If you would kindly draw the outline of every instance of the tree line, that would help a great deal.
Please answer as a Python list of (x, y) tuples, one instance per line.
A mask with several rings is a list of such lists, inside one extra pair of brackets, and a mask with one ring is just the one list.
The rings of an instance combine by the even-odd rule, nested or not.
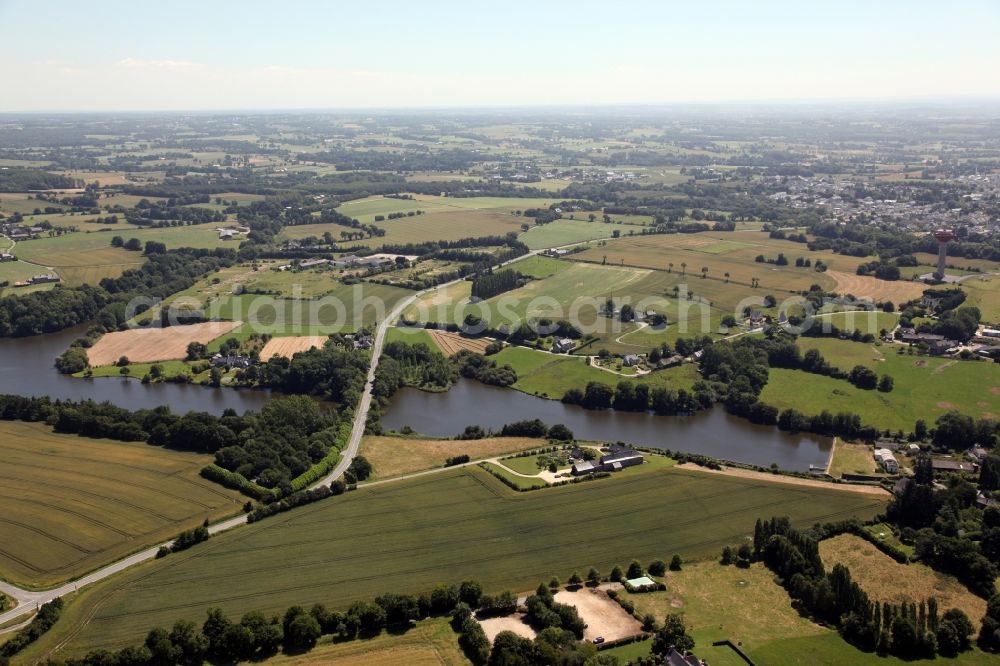
[(151, 256), (142, 267), (125, 271), (119, 278), (105, 278), (96, 286), (66, 287), (58, 284), (52, 291), (10, 295), (0, 299), (0, 337), (21, 337), (53, 332), (92, 321), (99, 332), (117, 330), (126, 324), (126, 303), (138, 296), (160, 299), (192, 286), (197, 280), (223, 267), (232, 265), (236, 258), (234, 250), (220, 248), (215, 250), (198, 250), (184, 249)]

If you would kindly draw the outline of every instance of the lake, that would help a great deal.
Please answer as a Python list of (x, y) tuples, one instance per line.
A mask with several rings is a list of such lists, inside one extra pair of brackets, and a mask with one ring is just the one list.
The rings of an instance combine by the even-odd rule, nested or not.
[(514, 421), (538, 418), (548, 425), (561, 423), (570, 428), (578, 439), (615, 442), (619, 440), (636, 445), (702, 454), (720, 459), (761, 466), (777, 463), (783, 470), (808, 471), (810, 465), (826, 466), (832, 444), (829, 439), (809, 434), (789, 434), (770, 426), (759, 426), (727, 413), (720, 407), (683, 417), (607, 410), (596, 411), (528, 395), (515, 390), (494, 387), (463, 378), (447, 393), (434, 393), (405, 387), (395, 395), (382, 420), (385, 429), (401, 430), (405, 425), (424, 435), (447, 437), (458, 435), (469, 425), (477, 424), (486, 429), (499, 430), (503, 425)]
[[(455, 436), (472, 424), (495, 430), (512, 421), (538, 418), (549, 425), (564, 423), (580, 439), (628, 443), (708, 455), (716, 458), (761, 466), (777, 463), (782, 469), (808, 471), (810, 464), (825, 466), (832, 445), (829, 439), (807, 434), (789, 434), (767, 426), (757, 426), (717, 408), (686, 417), (612, 411), (592, 411), (469, 380), (460, 380), (449, 392), (436, 394), (406, 387), (397, 393), (382, 420), (386, 429), (400, 430), (407, 425), (422, 434), (445, 437)], [(219, 414), (230, 407), (240, 413), (261, 408), (270, 398), (270, 392), (169, 383), (143, 384), (136, 378), (126, 380), (117, 378), (81, 379), (59, 374), (52, 363), (84, 331), (82, 327), (42, 336), (0, 339), (0, 392), (30, 396), (49, 396), (56, 399), (107, 401), (127, 409), (154, 408), (166, 404), (176, 413), (203, 411)]]
[(202, 411), (220, 414), (229, 407), (241, 414), (248, 409), (259, 409), (269, 400), (268, 391), (239, 390), (204, 387), (197, 385), (162, 383), (144, 385), (136, 378), (126, 380), (117, 378), (81, 379), (59, 374), (54, 366), (54, 359), (67, 349), (72, 342), (83, 334), (87, 327), (78, 327), (51, 334), (24, 338), (0, 338), (0, 393), (17, 394), (27, 396), (49, 396), (55, 399), (107, 401), (128, 409), (153, 408), (167, 404), (176, 413)]

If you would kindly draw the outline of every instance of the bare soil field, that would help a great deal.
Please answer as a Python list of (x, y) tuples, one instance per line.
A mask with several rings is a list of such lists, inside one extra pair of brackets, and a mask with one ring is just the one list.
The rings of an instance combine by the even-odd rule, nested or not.
[(90, 365), (94, 367), (113, 364), (123, 356), (127, 357), (130, 362), (146, 362), (181, 359), (186, 357), (188, 343), (195, 342), (206, 344), (212, 340), (233, 330), (243, 323), (238, 321), (221, 321), (189, 325), (160, 328), (134, 329), (109, 333), (105, 335), (87, 351)]
[(870, 298), (877, 301), (892, 301), (897, 304), (920, 297), (927, 287), (923, 283), (900, 280), (896, 281), (886, 281), (867, 276), (861, 276), (844, 272), (828, 270), (825, 274), (836, 281), (836, 292), (842, 294), (850, 294), (859, 298)]
[(491, 341), (484, 339), (477, 339), (467, 338), (455, 333), (447, 332), (438, 330), (428, 329), (428, 332), (435, 343), (442, 351), (445, 355), (450, 356), (455, 354), (464, 349), (480, 354), (484, 354), (486, 348)]
[(534, 639), (536, 633), (533, 628), (524, 621), (524, 614), (517, 613), (507, 616), (490, 618), (479, 621), (487, 637), (491, 644), (499, 633), (503, 631), (511, 631), (520, 636), (530, 639)]
[(321, 350), (328, 338), (325, 336), (295, 336), (293, 337), (277, 337), (273, 338), (267, 342), (261, 351), (260, 356), (261, 360), (265, 361), (275, 356), (290, 358), (295, 354), (299, 352), (307, 351), (314, 347)]
[(442, 466), (449, 457), (467, 454), (474, 460), (510, 453), (538, 448), (545, 445), (545, 440), (520, 437), (501, 437), (472, 440), (433, 440), (385, 436), (368, 436), (362, 441), (361, 452), (371, 463), (378, 478), (386, 478)]
[(575, 591), (562, 590), (553, 595), (556, 602), (574, 606), (587, 626), (584, 632), (584, 639), (590, 641), (599, 636), (611, 641), (642, 633), (641, 624), (616, 602), (608, 597), (604, 590), (583, 587)]
[(953, 577), (936, 572), (923, 564), (900, 564), (867, 541), (854, 535), (845, 534), (819, 543), (820, 554), (825, 566), (832, 569), (833, 565), (839, 563), (848, 567), (854, 579), (873, 600), (900, 603), (904, 601), (918, 601), (932, 597), (937, 597), (941, 613), (952, 607), (961, 608), (977, 626), (985, 613), (986, 601), (972, 593)]

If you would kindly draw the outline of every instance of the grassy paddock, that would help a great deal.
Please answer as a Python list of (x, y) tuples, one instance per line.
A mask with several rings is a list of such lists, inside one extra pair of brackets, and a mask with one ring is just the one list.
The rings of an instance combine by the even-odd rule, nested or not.
[(0, 454), (5, 462), (0, 477), (0, 577), (22, 585), (50, 586), (70, 579), (201, 523), (206, 518), (213, 520), (240, 510), (239, 495), (201, 478), (198, 473), (211, 457), (175, 452), (145, 445), (56, 434), (41, 424), (2, 421), (0, 425)]
[(384, 436), (368, 436), (362, 441), (361, 452), (373, 465), (375, 478), (388, 478), (442, 466), (449, 457), (467, 454), (474, 460), (547, 446), (547, 440), (519, 437), (500, 437), (475, 440), (437, 440)]
[(147, 563), (85, 591), (68, 612), (71, 617), (44, 637), (32, 653), (39, 654), (66, 641), (68, 654), (141, 640), (150, 627), (170, 624), (179, 617), (201, 621), (208, 606), (220, 606), (233, 615), (256, 609), (273, 613), (293, 604), (323, 603), (339, 608), (384, 592), (419, 593), (439, 582), (478, 578), (488, 591), (532, 589), (540, 580), (595, 566), (604, 572), (635, 557), (644, 562), (678, 553), (687, 560), (714, 558), (725, 544), (735, 543), (749, 535), (756, 517), (787, 513), (798, 526), (855, 516), (866, 519), (884, 509), (884, 500), (852, 493), (651, 466), (650, 470), (594, 482), (516, 494), (479, 468), (463, 468), (407, 481), (361, 489), (342, 497), (310, 505), (217, 537), (205, 544), (158, 562)]

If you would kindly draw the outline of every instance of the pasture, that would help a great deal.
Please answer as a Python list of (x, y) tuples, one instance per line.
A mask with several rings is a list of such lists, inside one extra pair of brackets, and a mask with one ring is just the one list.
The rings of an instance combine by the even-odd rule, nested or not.
[(112, 236), (119, 235), (125, 239), (138, 238), (143, 244), (148, 240), (164, 242), (170, 250), (182, 247), (213, 248), (221, 245), (214, 228), (209, 225), (193, 227), (174, 227), (158, 229), (137, 229), (125, 228), (113, 231), (79, 232), (19, 242), (14, 251), (18, 259), (54, 269), (70, 287), (86, 283), (97, 284), (103, 277), (117, 277), (127, 269), (139, 267), (146, 261), (140, 252), (133, 252), (110, 246)]
[(439, 440), (405, 437), (379, 436), (367, 436), (362, 441), (360, 454), (368, 459), (374, 467), (373, 478), (389, 478), (424, 470), (443, 466), (448, 458), (468, 454), (472, 461), (547, 446), (547, 440), (522, 437), (494, 437), (475, 440)]
[[(378, 249), (387, 244), (401, 244), (440, 241), (452, 241), (470, 237), (478, 237), (520, 232), (521, 226), (526, 220), (506, 212), (473, 209), (463, 210), (448, 210), (400, 218), (374, 223), (378, 227), (386, 230), (385, 235), (350, 242)], [(331, 223), (320, 223), (285, 227), (279, 235), (279, 240), (291, 240), (313, 237), (321, 238), (327, 232), (331, 233), (335, 240), (339, 241), (341, 232), (350, 231), (347, 227)]]
[[(168, 625), (180, 617), (201, 621), (208, 606), (219, 606), (232, 616), (254, 609), (274, 613), (290, 605), (322, 602), (339, 609), (385, 591), (423, 593), (439, 582), (478, 578), (486, 591), (527, 590), (554, 575), (564, 578), (575, 570), (585, 571), (592, 565), (605, 572), (634, 558), (644, 562), (678, 553), (687, 560), (717, 557), (723, 545), (736, 543), (750, 534), (756, 517), (787, 513), (798, 526), (856, 516), (865, 519), (884, 509), (884, 500), (859, 494), (663, 467), (607, 480), (527, 493), (515, 493), (475, 466), (368, 488), (281, 514), (260, 523), (219, 535), (188, 551), (139, 566), (82, 592), (71, 604), (69, 620), (44, 635), (32, 654), (64, 644), (68, 654), (140, 641), (150, 627)], [(579, 521), (568, 516), (587, 518), (587, 530), (581, 530)], [(621, 520), (623, 507), (628, 507), (629, 521)]]
[(295, 354), (315, 348), (322, 349), (328, 338), (324, 336), (290, 336), (288, 337), (275, 337), (270, 339), (260, 351), (260, 358), (265, 361), (275, 356), (290, 358)]
[[(700, 277), (702, 267), (708, 268), (708, 278), (749, 286), (753, 277), (759, 279), (759, 290), (781, 292), (807, 290), (814, 283), (830, 290), (837, 283), (834, 279), (811, 268), (793, 266), (797, 257), (809, 258), (814, 266), (819, 259), (831, 270), (853, 273), (865, 259), (826, 252), (812, 252), (803, 244), (785, 240), (771, 239), (767, 233), (747, 231), (738, 233), (714, 232), (624, 237), (593, 246), (572, 258), (596, 263), (621, 264), (661, 270), (670, 270), (674, 273), (686, 272), (691, 278)], [(766, 259), (775, 259), (782, 252), (790, 262), (787, 266), (756, 262), (756, 257), (763, 254)]]
[(92, 367), (114, 364), (123, 356), (134, 362), (145, 362), (182, 359), (186, 357), (188, 344), (195, 342), (205, 344), (237, 328), (242, 323), (237, 321), (224, 321), (158, 328), (145, 328), (111, 332), (104, 335), (86, 351)]
[(894, 390), (888, 393), (858, 389), (848, 382), (802, 371), (772, 368), (768, 382), (761, 395), (761, 400), (780, 409), (792, 407), (812, 416), (825, 409), (831, 412), (849, 411), (859, 414), (863, 422), (885, 429), (911, 431), (917, 419), (924, 419), (930, 426), (945, 411), (957, 410), (974, 417), (993, 418), (1000, 414), (1000, 366), (994, 363), (909, 355), (903, 345), (882, 345), (876, 348), (866, 344), (827, 338), (806, 338), (799, 341), (801, 350), (817, 348), (831, 364), (849, 372), (856, 363), (870, 367), (879, 375), (888, 374), (894, 378)]
[(662, 387), (673, 389), (684, 388), (690, 390), (693, 384), (699, 377), (695, 364), (687, 364), (638, 376), (623, 376), (588, 364), (587, 359), (573, 356), (551, 354), (522, 347), (508, 347), (492, 357), (499, 365), (509, 364), (518, 372), (518, 379), (513, 388), (529, 394), (552, 399), (560, 399), (569, 388), (584, 388), (588, 382), (594, 381), (613, 386), (625, 380), (638, 384), (645, 384), (652, 388)]
[(199, 477), (199, 471), (212, 457), (171, 451), (144, 444), (85, 438), (55, 433), (42, 424), (6, 421), (0, 422), (0, 454), (5, 462), (0, 477), (0, 578), (28, 587), (45, 587), (69, 580), (142, 548), (164, 540), (201, 523), (205, 519), (216, 520), (238, 511), (242, 503), (238, 494)]
[(792, 606), (786, 591), (775, 582), (773, 574), (760, 563), (755, 563), (748, 569), (721, 565), (714, 561), (686, 564), (680, 572), (668, 571), (664, 579), (668, 589), (661, 592), (631, 594), (622, 592), (640, 614), (653, 613), (659, 620), (670, 613), (682, 613), (698, 648), (696, 653), (711, 664), (728, 664), (735, 655), (728, 647), (712, 647), (710, 643), (727, 639), (737, 642), (753, 657), (757, 647), (772, 641), (805, 636), (818, 636), (828, 631), (800, 615)]

